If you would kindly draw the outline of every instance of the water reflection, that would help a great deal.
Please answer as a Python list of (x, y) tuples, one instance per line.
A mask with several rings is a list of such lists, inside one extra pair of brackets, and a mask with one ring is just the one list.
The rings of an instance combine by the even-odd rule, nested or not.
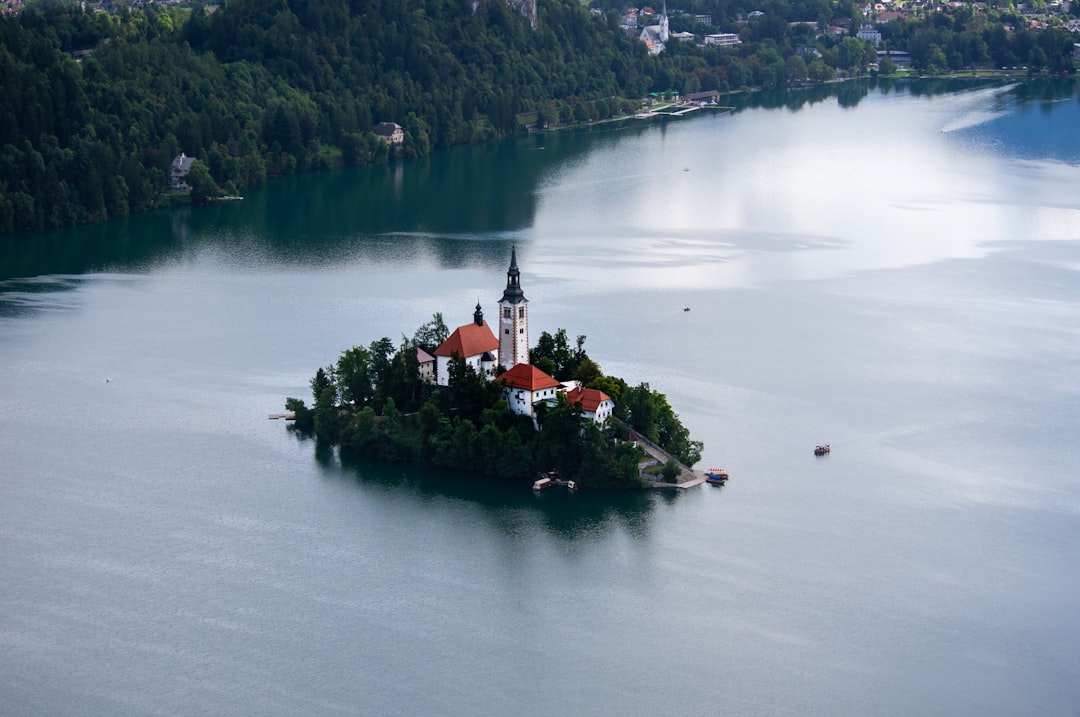
[[(490, 529), (511, 536), (520, 536), (524, 525), (538, 527), (559, 538), (572, 539), (600, 535), (617, 528), (637, 538), (648, 538), (651, 515), (658, 497), (654, 492), (571, 493), (559, 488), (540, 494), (533, 493), (527, 481), (501, 481), (435, 468), (382, 463), (346, 455), (340, 456), (340, 474), (335, 470), (334, 449), (324, 444), (316, 446), (316, 459), (327, 476), (346, 475), (365, 488), (379, 488), (391, 492), (394, 500), (410, 500), (425, 503), (442, 500), (463, 501), (473, 506)], [(679, 499), (675, 491), (661, 491), (660, 499), (669, 502)]]
[[(664, 123), (626, 122), (442, 151), (421, 160), (283, 178), (251, 190), (245, 200), (201, 208), (156, 212), (73, 229), (0, 237), (0, 279), (106, 271), (137, 272), (202, 256), (243, 267), (331, 267), (410, 266), (423, 269), (474, 267), (497, 271), (504, 260), (506, 242), (593, 245), (606, 264), (620, 260), (655, 268), (685, 255), (704, 268), (703, 281), (716, 280), (711, 268), (720, 262), (735, 279), (748, 273), (740, 245), (752, 252), (773, 250), (778, 246), (837, 247), (851, 237), (886, 236), (899, 222), (895, 211), (957, 214), (956, 222), (926, 221), (942, 237), (993, 236), (1010, 223), (994, 216), (1013, 191), (994, 162), (997, 157), (1080, 161), (1080, 145), (1073, 131), (1080, 114), (1075, 81), (990, 82), (965, 79), (930, 79), (913, 82), (881, 78), (781, 92), (734, 95), (725, 99), (735, 110), (722, 118), (707, 110)], [(881, 95), (938, 96), (954, 96), (932, 106), (910, 102), (875, 103), (855, 120), (827, 105), (834, 100), (841, 111)], [(991, 157), (968, 174), (958, 173), (956, 150)], [(566, 266), (563, 248), (551, 256), (555, 276), (592, 268)], [(974, 212), (962, 202), (938, 200), (960, 191), (989, 210)], [(836, 253), (826, 259), (801, 250), (802, 261), (839, 266)], [(902, 247), (929, 233), (907, 231), (889, 246)], [(644, 277), (648, 284), (671, 284), (662, 270)], [(820, 110), (794, 121), (783, 114), (816, 107)], [(747, 110), (770, 110), (748, 122)], [(642, 152), (627, 151), (627, 144), (641, 142)]]

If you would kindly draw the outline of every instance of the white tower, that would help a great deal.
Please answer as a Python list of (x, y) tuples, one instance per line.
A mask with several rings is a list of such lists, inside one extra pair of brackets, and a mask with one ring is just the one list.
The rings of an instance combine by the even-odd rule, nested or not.
[(661, 42), (665, 43), (670, 39), (669, 28), (669, 24), (666, 7), (666, 0), (664, 1), (662, 13), (659, 19), (659, 38)]
[(528, 302), (520, 285), (520, 274), (516, 262), (516, 247), (512, 252), (511, 262), (507, 274), (507, 285), (502, 298), (499, 302), (499, 364), (508, 370), (518, 363), (529, 364)]

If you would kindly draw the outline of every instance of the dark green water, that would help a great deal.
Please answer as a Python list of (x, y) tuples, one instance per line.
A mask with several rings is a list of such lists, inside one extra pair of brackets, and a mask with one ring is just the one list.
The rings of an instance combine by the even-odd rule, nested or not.
[[(662, 124), (631, 123), (443, 152), (418, 162), (284, 179), (252, 190), (242, 203), (150, 215), (55, 234), (0, 238), (0, 714), (375, 714), (1074, 714), (1080, 699), (1080, 580), (1070, 567), (1080, 561), (1080, 353), (1080, 103), (1073, 83), (995, 86), (942, 84), (868, 86), (744, 100), (734, 113), (703, 112)], [(441, 310), (451, 326), (469, 321), (477, 299), (491, 311), (502, 290), (511, 246), (516, 246), (534, 332), (565, 327), (607, 371), (661, 390), (706, 449), (701, 468), (720, 464), (733, 475), (728, 485), (676, 494), (571, 495), (398, 466), (344, 463), (266, 419), (344, 349), (385, 335), (397, 340)], [(825, 441), (834, 451), (816, 460), (811, 448)]]

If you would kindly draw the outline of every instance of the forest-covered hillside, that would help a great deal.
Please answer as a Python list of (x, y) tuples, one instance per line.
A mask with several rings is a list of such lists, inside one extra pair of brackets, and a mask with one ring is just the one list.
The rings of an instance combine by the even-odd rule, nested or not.
[[(16, 15), (0, 16), (0, 233), (91, 222), (189, 198), (167, 193), (169, 163), (181, 151), (197, 159), (189, 175), (195, 201), (218, 192), (237, 194), (272, 175), (339, 165), (386, 161), (390, 150), (371, 131), (379, 121), (397, 122), (405, 128), (402, 156), (421, 156), (436, 147), (495, 139), (520, 130), (523, 115), (545, 124), (603, 119), (636, 110), (648, 92), (772, 88), (868, 73), (877, 57), (871, 45), (853, 36), (859, 16), (851, 0), (770, 0), (754, 21), (735, 21), (748, 0), (708, 0), (720, 29), (737, 30), (743, 44), (724, 48), (674, 40), (660, 56), (620, 28), (618, 11), (592, 13), (576, 0), (538, 0), (536, 25), (500, 0), (398, 0), (233, 0), (211, 12), (148, 4), (105, 12), (62, 0), (41, 0)], [(1072, 72), (1072, 34), (1059, 27), (1006, 33), (1003, 22), (1023, 23), (1019, 14), (987, 15), (943, 6), (931, 14), (915, 15), (883, 32), (893, 49), (910, 49), (914, 69), (932, 74), (977, 65), (1029, 63), (1033, 70)], [(823, 30), (823, 18), (847, 10), (853, 15), (850, 34), (839, 38)], [(673, 29), (687, 22), (685, 15), (673, 19)]]
[(0, 20), (0, 232), (76, 224), (148, 208), (161, 200), (170, 161), (180, 151), (201, 160), (215, 184), (232, 194), (272, 173), (310, 169), (342, 162), (354, 164), (385, 159), (387, 148), (370, 131), (378, 121), (395, 121), (406, 127), (405, 155), (423, 155), (433, 147), (495, 138), (515, 131), (516, 114), (552, 97), (571, 102), (647, 91), (656, 62), (640, 47), (570, 0), (545, 0), (537, 31), (500, 0), (483, 0), (474, 13), (468, 0), (379, 0), (349, 3), (331, 0), (237, 0), (209, 15), (200, 10), (188, 13), (153, 5), (114, 13), (84, 12), (74, 5), (43, 4)]

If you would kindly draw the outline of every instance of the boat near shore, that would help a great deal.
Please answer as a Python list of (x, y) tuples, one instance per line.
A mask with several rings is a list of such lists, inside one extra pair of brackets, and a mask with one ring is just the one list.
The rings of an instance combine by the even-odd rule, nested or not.
[(715, 485), (720, 485), (725, 484), (729, 476), (727, 472), (719, 468), (712, 468), (706, 472), (706, 482)]

